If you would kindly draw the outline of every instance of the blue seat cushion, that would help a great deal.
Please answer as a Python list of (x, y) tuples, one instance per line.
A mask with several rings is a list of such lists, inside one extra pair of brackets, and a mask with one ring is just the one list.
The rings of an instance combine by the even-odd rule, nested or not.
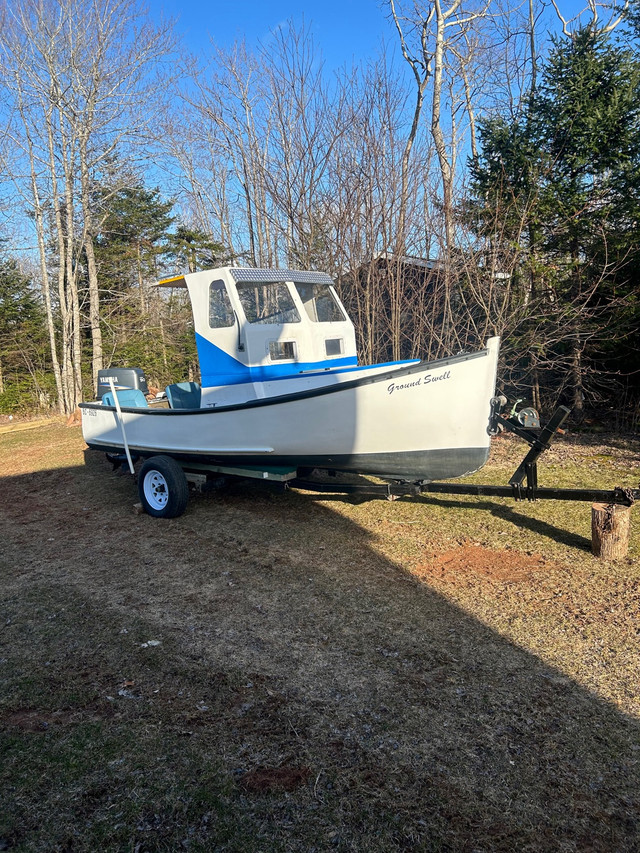
[[(118, 401), (121, 407), (144, 407), (149, 406), (143, 392), (139, 389), (116, 389), (116, 393)], [(102, 405), (115, 406), (114, 395), (110, 391), (103, 394), (102, 399)]]

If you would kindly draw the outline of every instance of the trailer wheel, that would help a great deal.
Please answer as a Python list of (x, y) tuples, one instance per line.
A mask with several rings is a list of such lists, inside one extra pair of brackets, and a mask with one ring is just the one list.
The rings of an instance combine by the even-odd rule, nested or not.
[(184, 472), (181, 467), (173, 458), (161, 455), (148, 458), (142, 465), (138, 478), (138, 489), (140, 499), (146, 512), (152, 516), (159, 518), (171, 518), (179, 516), (184, 512), (188, 501), (188, 485)]

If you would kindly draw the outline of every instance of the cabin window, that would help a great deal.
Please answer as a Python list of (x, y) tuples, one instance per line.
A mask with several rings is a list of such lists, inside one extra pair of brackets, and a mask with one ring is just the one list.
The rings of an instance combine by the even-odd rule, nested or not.
[(328, 357), (341, 355), (344, 351), (344, 344), (343, 339), (339, 338), (334, 339), (325, 339), (325, 352)]
[(294, 283), (309, 318), (315, 322), (341, 322), (346, 319), (329, 286), (325, 284), (312, 284)]
[(252, 324), (280, 324), (300, 322), (300, 317), (286, 283), (282, 282), (274, 282), (272, 283), (244, 283), (238, 284), (238, 293), (247, 321)]
[(209, 294), (209, 324), (210, 328), (220, 328), (233, 326), (235, 322), (235, 317), (223, 280), (217, 280), (210, 283)]
[(294, 341), (269, 341), (269, 356), (272, 361), (287, 360), (294, 360), (296, 357), (296, 346)]

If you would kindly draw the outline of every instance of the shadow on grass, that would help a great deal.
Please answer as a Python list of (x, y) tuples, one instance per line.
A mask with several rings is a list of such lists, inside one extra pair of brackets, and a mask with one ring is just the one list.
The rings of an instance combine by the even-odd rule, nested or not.
[[(86, 465), (2, 479), (0, 688), (0, 849), (294, 851), (593, 851), (635, 851), (640, 845), (639, 723), (489, 628), (377, 553), (367, 531), (343, 513), (300, 493), (275, 495), (253, 485), (192, 501), (183, 517), (162, 522), (131, 512), (137, 498), (132, 479), (113, 474), (98, 456)], [(484, 508), (547, 536), (563, 532), (489, 501)]]
[(534, 518), (509, 506), (493, 501), (475, 499), (473, 503), (451, 499), (442, 499), (429, 496), (418, 499), (426, 505), (432, 505), (444, 508), (454, 508), (473, 511), (478, 510), (485, 511), (496, 517), (513, 524), (517, 527), (525, 528), (539, 535), (547, 537), (552, 540), (583, 551), (591, 552), (591, 541), (587, 538), (571, 532), (543, 520)]
[[(420, 505), (438, 507), (444, 509), (466, 510), (470, 512), (483, 511), (512, 524), (516, 527), (525, 528), (536, 534), (547, 537), (554, 541), (582, 551), (591, 552), (591, 540), (584, 537), (540, 519), (534, 518), (507, 505), (481, 498), (471, 498), (467, 501), (451, 498), (435, 497), (430, 494), (418, 497), (403, 497), (399, 500)], [(372, 499), (365, 496), (324, 493), (326, 494), (308, 495), (308, 499), (316, 503), (339, 501), (351, 504), (363, 503)]]

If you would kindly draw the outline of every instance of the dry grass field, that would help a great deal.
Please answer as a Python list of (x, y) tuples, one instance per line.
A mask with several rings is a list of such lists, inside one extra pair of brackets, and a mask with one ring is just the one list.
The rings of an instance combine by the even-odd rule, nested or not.
[[(352, 851), (374, 853), (409, 851), (632, 853), (640, 848), (640, 519), (635, 509), (629, 558), (611, 564), (590, 554), (590, 506), (564, 503), (516, 504), (509, 500), (429, 496), (386, 502), (291, 491), (279, 494), (260, 483), (241, 483), (191, 500), (183, 517), (161, 521), (133, 511), (137, 491), (131, 476), (113, 472), (102, 455), (86, 451), (79, 428), (52, 421), (25, 430), (14, 424), (0, 434), (0, 851), (246, 851)], [(541, 464), (540, 485), (637, 486), (640, 479), (640, 441), (585, 438), (561, 437)], [(504, 483), (527, 448), (502, 437), (477, 481)]]

